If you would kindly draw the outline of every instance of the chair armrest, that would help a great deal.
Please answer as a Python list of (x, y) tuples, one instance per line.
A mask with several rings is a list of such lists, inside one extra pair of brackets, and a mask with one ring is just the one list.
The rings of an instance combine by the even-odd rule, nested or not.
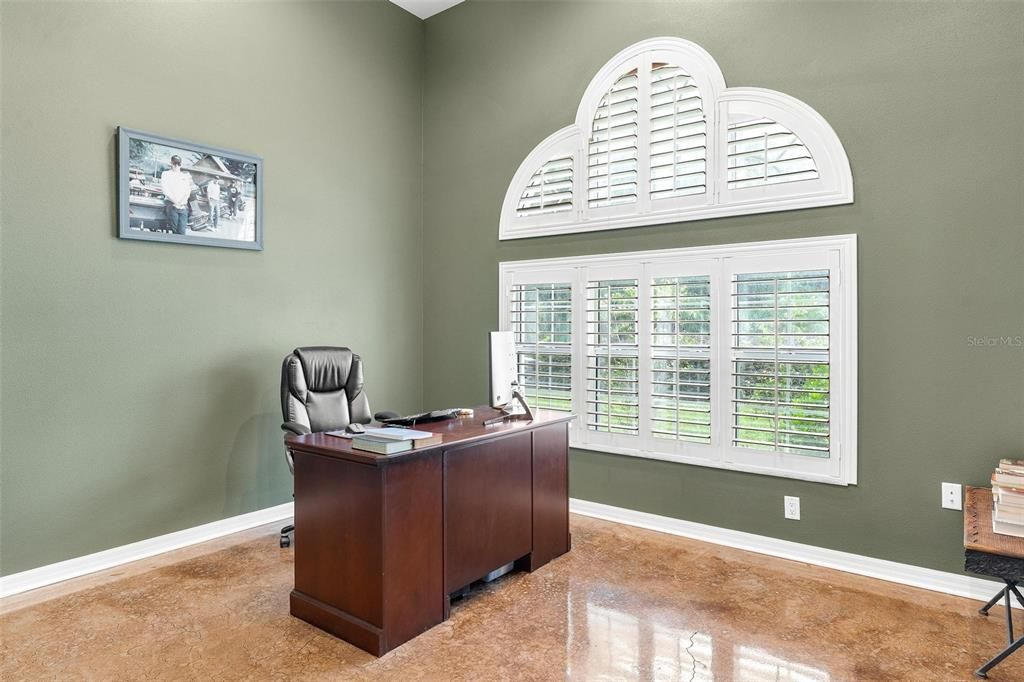
[(382, 421), (390, 419), (396, 419), (400, 417), (398, 413), (390, 411), (381, 411), (374, 414), (374, 419), (378, 421)]
[(295, 435), (306, 435), (311, 433), (311, 430), (303, 424), (296, 422), (290, 421), (282, 424), (281, 426), (282, 430), (289, 432)]

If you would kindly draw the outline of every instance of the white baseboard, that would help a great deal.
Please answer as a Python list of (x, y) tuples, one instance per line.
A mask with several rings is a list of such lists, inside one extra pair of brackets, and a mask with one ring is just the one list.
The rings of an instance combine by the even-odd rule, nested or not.
[(996, 594), (1001, 584), (985, 579), (951, 573), (804, 544), (652, 514), (580, 499), (571, 498), (569, 511), (578, 514), (753, 552), (773, 556), (924, 589), (983, 601), (987, 601)]
[(280, 505), (251, 512), (114, 548), (5, 576), (0, 577), (0, 597), (5, 597), (109, 568), (270, 523), (291, 518), (294, 512), (293, 501)]
[[(961, 575), (733, 530), (572, 498), (569, 510), (574, 513), (735, 548), (943, 593), (985, 601), (995, 594), (1000, 584), (985, 579)], [(252, 512), (22, 572), (0, 577), (0, 597), (5, 597), (245, 530), (293, 517), (293, 502)]]

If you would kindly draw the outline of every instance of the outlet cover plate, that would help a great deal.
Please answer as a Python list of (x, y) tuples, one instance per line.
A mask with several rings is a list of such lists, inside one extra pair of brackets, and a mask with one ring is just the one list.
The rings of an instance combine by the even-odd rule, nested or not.
[(784, 515), (786, 519), (796, 520), (800, 520), (800, 498), (793, 496), (784, 496)]
[(942, 482), (941, 486), (942, 494), (942, 508), (954, 510), (962, 510), (962, 484)]

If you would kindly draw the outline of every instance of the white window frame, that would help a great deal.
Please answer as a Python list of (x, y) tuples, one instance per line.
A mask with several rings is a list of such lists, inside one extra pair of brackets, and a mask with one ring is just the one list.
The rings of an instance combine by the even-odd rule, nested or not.
[[(512, 178), (505, 196), (499, 220), (499, 240), (614, 229), (840, 204), (853, 203), (853, 182), (848, 157), (836, 133), (822, 116), (802, 101), (777, 91), (751, 87), (729, 88), (715, 60), (700, 46), (681, 38), (663, 37), (646, 40), (627, 47), (603, 66), (588, 85), (578, 107), (574, 123), (553, 133), (529, 153)], [(652, 200), (650, 196), (650, 71), (654, 62), (667, 62), (685, 69), (698, 85), (707, 126), (706, 193), (684, 197)], [(591, 209), (588, 205), (587, 161), (593, 116), (602, 99), (617, 79), (633, 68), (638, 69), (638, 202)], [(818, 178), (735, 190), (727, 190), (727, 138), (730, 108), (771, 118), (790, 129), (808, 148), (817, 166)], [(549, 158), (572, 153), (574, 159), (573, 210), (534, 216), (517, 216), (518, 203), (531, 177)]]
[[(513, 284), (571, 282), (573, 302), (572, 405), (577, 418), (570, 426), (570, 444), (573, 448), (841, 485), (857, 484), (857, 306), (856, 235), (835, 236), (587, 256), (503, 262), (499, 264), (499, 328), (510, 330), (509, 298)], [(731, 276), (737, 272), (783, 271), (789, 269), (828, 269), (830, 273), (830, 457), (820, 458), (733, 447), (731, 443), (731, 367), (729, 349), (731, 342)], [(653, 277), (708, 274), (711, 278), (711, 309), (712, 435), (710, 444), (655, 438), (650, 434), (650, 282)], [(640, 434), (636, 436), (589, 431), (586, 426), (586, 285), (590, 280), (626, 277), (639, 279), (640, 333)]]

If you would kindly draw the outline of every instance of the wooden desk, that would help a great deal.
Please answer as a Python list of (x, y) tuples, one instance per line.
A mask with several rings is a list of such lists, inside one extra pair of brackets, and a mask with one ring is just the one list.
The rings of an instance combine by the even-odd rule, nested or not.
[(1008, 644), (1005, 648), (976, 671), (975, 676), (986, 678), (987, 672), (1024, 645), (1024, 636), (1015, 639), (1014, 634), (1011, 601), (1011, 593), (1024, 607), (1024, 597), (1017, 587), (1024, 578), (1024, 538), (994, 533), (992, 525), (993, 502), (991, 489), (967, 486), (964, 503), (964, 531), (965, 567), (968, 571), (1001, 579), (1006, 585), (978, 612), (986, 617), (990, 609), (1002, 598), (1005, 607)]
[(443, 434), (441, 444), (387, 456), (352, 449), (350, 440), (324, 434), (286, 437), (286, 445), (294, 459), (295, 489), (295, 585), (290, 601), (291, 614), (379, 656), (448, 618), (451, 594), (510, 562), (531, 572), (569, 550), (568, 505), (568, 425), (574, 416), (547, 410), (535, 410), (533, 422), (515, 421), (484, 427), (482, 421), (499, 413), (494, 409), (476, 407), (474, 416), (418, 425), (414, 428)]

